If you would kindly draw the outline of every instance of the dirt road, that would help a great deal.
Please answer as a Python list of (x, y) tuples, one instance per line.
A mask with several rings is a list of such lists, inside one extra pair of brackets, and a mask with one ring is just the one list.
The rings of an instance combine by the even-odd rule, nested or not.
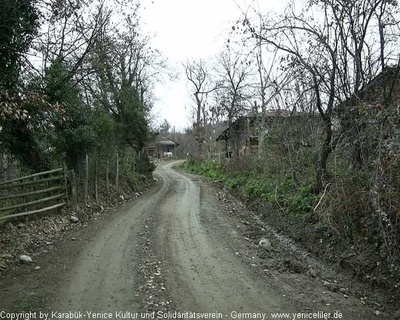
[(288, 301), (256, 279), (248, 271), (248, 266), (242, 263), (241, 259), (218, 238), (218, 234), (207, 232), (207, 228), (201, 220), (202, 212), (213, 209), (214, 204), (209, 199), (202, 197), (199, 185), (187, 177), (172, 170), (170, 165), (158, 167), (156, 174), (162, 182), (161, 188), (143, 198), (118, 219), (114, 221), (91, 240), (81, 255), (79, 261), (71, 272), (72, 276), (69, 285), (53, 309), (60, 311), (78, 310), (82, 311), (109, 312), (141, 309), (140, 300), (136, 295), (135, 288), (138, 284), (137, 275), (139, 256), (146, 260), (146, 250), (139, 252), (140, 238), (144, 229), (149, 229), (149, 224), (145, 222), (150, 218), (159, 220), (156, 227), (152, 226), (152, 240), (161, 258), (167, 261), (168, 276), (165, 276), (165, 285), (162, 290), (168, 290), (173, 304), (181, 311), (218, 312), (229, 314), (234, 310), (245, 312), (268, 312), (293, 309)]
[[(235, 310), (243, 312), (265, 312), (291, 309), (288, 302), (279, 293), (275, 292), (253, 277), (249, 269), (226, 243), (226, 234), (218, 228), (211, 231), (211, 226), (216, 220), (212, 215), (221, 213), (214, 209), (216, 205), (213, 199), (204, 194), (198, 183), (178, 173), (171, 171), (168, 166), (159, 169), (159, 173), (163, 180), (171, 181), (169, 195), (161, 206), (158, 221), (155, 230), (157, 248), (162, 258), (167, 261), (166, 287), (170, 289), (171, 296), (180, 310), (191, 310), (199, 312), (212, 312), (219, 311), (226, 315)], [(231, 230), (232, 236), (236, 234), (235, 230)]]
[[(101, 319), (109, 318), (113, 319), (151, 317), (160, 318), (186, 316), (200, 318), (206, 314), (225, 319), (274, 319), (274, 313), (288, 312), (287, 319), (329, 319), (357, 319), (390, 319), (390, 315), (366, 304), (363, 298), (352, 296), (344, 284), (336, 283), (331, 274), (306, 254), (302, 256), (287, 239), (283, 241), (267, 228), (254, 224), (252, 215), (244, 205), (229, 198), (225, 193), (194, 177), (177, 172), (170, 167), (177, 163), (161, 164), (154, 173), (159, 183), (150, 192), (120, 209), (118, 214), (102, 223), (96, 231), (79, 237), (81, 248), (67, 261), (64, 256), (62, 272), (50, 272), (47, 281), (43, 286), (54, 286), (53, 290), (46, 290), (48, 305), (42, 310), (64, 312), (98, 312)], [(258, 244), (261, 238), (269, 239), (271, 246), (264, 247)], [(85, 314), (85, 319), (92, 319), (93, 315)]]

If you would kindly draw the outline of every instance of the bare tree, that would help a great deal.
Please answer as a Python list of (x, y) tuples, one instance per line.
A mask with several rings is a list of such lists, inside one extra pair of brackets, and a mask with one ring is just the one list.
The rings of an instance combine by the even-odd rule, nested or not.
[(232, 125), (235, 119), (246, 111), (246, 106), (249, 102), (252, 94), (249, 90), (250, 86), (251, 64), (247, 56), (232, 52), (229, 47), (218, 56), (218, 75), (220, 78), (220, 85), (217, 91), (217, 97), (219, 104), (226, 115), (228, 120), (229, 137), (233, 145), (230, 146), (237, 157), (238, 154), (238, 148), (236, 134)]
[(89, 64), (89, 58), (95, 48), (96, 42), (105, 26), (110, 23), (111, 10), (107, 10), (103, 1), (96, 6), (91, 6), (84, 1), (76, 1), (73, 0), (65, 2), (57, 2), (53, 4), (49, 10), (42, 12), (48, 19), (47, 29), (44, 30), (38, 39), (35, 48), (43, 58), (42, 68), (42, 72), (46, 72), (47, 69), (55, 60), (68, 66), (68, 72), (65, 76), (64, 82), (74, 79), (75, 85), (78, 85), (82, 80), (94, 71)]
[[(263, 27), (260, 33), (246, 20), (249, 32), (263, 43), (274, 48), (287, 55), (285, 62), (287, 70), (297, 77), (308, 80), (309, 86), (305, 90), (312, 92), (315, 106), (324, 123), (325, 135), (316, 167), (317, 175), (317, 190), (322, 190), (326, 182), (327, 164), (329, 156), (339, 141), (333, 136), (332, 123), (332, 113), (335, 106), (343, 101), (349, 101), (356, 102), (361, 88), (370, 80), (371, 74), (375, 74), (382, 63), (381, 50), (373, 51), (373, 35), (376, 31), (372, 22), (379, 6), (383, 4), (383, 0), (334, 1), (330, 0), (323, 0), (319, 1), (310, 1), (308, 9), (296, 13), (293, 5), (288, 8), (284, 15), (275, 20), (270, 19), (263, 22)], [(310, 9), (316, 7), (322, 15), (315, 17)], [(389, 62), (392, 57), (384, 56), (385, 64)], [(385, 8), (381, 6), (381, 11)]]
[[(272, 56), (268, 63), (265, 63), (263, 48), (262, 47), (262, 40), (258, 37), (255, 50), (256, 62), (257, 66), (258, 82), (256, 85), (256, 90), (257, 92), (256, 97), (260, 99), (261, 104), (259, 107), (255, 104), (257, 117), (259, 118), (257, 122), (258, 126), (258, 136), (259, 142), (258, 153), (260, 156), (263, 152), (265, 133), (267, 111), (272, 105), (274, 101), (278, 101), (282, 93), (282, 91), (286, 89), (289, 83), (293, 80), (290, 73), (284, 72), (274, 69), (276, 66), (278, 58), (277, 57), (278, 50), (276, 48), (271, 52)], [(279, 109), (286, 106), (281, 106), (278, 102), (275, 106)]]
[(206, 64), (203, 60), (188, 62), (184, 65), (185, 71), (186, 76), (191, 85), (193, 89), (194, 101), (196, 105), (195, 112), (195, 139), (197, 142), (197, 153), (198, 157), (203, 158), (203, 145), (205, 137), (204, 129), (206, 125), (206, 116), (207, 112), (206, 107), (206, 100), (208, 96), (211, 92), (215, 91), (218, 85), (212, 83), (210, 73)]

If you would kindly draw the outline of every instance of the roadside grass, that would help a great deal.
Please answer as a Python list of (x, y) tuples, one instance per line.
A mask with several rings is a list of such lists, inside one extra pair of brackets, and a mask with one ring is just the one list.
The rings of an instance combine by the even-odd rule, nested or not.
[(13, 310), (13, 312), (17, 313), (24, 312), (35, 311), (39, 310), (42, 306), (43, 304), (42, 297), (38, 294), (34, 293), (30, 293), (27, 297), (20, 300), (15, 306)]
[[(182, 167), (185, 171), (203, 176), (211, 180), (219, 181), (228, 189), (239, 193), (245, 197), (249, 202), (262, 200), (267, 202), (275, 208), (277, 213), (295, 222), (304, 222), (308, 227), (326, 230), (328, 238), (333, 234), (344, 243), (353, 243), (372, 242), (377, 243), (383, 252), (389, 251), (391, 255), (397, 260), (398, 247), (394, 246), (397, 241), (396, 229), (382, 231), (382, 225), (371, 208), (369, 196), (373, 183), (371, 182), (369, 168), (357, 171), (348, 169), (348, 164), (332, 159), (330, 165), (331, 170), (326, 178), (328, 182), (324, 191), (318, 194), (315, 191), (315, 170), (313, 166), (312, 155), (302, 155), (295, 162), (276, 151), (265, 154), (265, 158), (242, 159), (223, 162), (215, 161), (202, 161), (191, 159), (185, 162)], [(381, 192), (381, 198), (385, 200), (380, 203), (387, 213), (391, 211), (388, 205), (398, 198), (398, 190), (386, 188), (385, 192)], [(386, 243), (392, 243), (390, 250), (386, 247)]]
[[(331, 169), (326, 176), (327, 182), (325, 189), (321, 193), (316, 193), (315, 182), (315, 170), (311, 155), (299, 157), (295, 162), (276, 152), (268, 154), (262, 158), (231, 160), (225, 162), (201, 161), (192, 159), (185, 162), (182, 167), (185, 171), (201, 175), (209, 179), (220, 181), (227, 189), (235, 191), (245, 198), (249, 203), (263, 201), (271, 205), (272, 210), (267, 213), (270, 219), (279, 219), (279, 227), (285, 228), (290, 234), (297, 234), (296, 230), (291, 230), (286, 222), (293, 222), (296, 226), (304, 229), (308, 234), (306, 240), (303, 236), (303, 242), (313, 242), (312, 237), (327, 240), (343, 252), (350, 250), (351, 255), (356, 248), (362, 253), (373, 254), (374, 259), (370, 258), (371, 264), (382, 263), (391, 275), (398, 274), (397, 270), (400, 265), (398, 241), (399, 224), (386, 226), (371, 206), (371, 191), (374, 186), (369, 168), (357, 171), (349, 169), (348, 163), (332, 158), (330, 165)], [(384, 213), (394, 211), (389, 205), (398, 203), (398, 190), (388, 187), (379, 191), (381, 195), (379, 204)], [(312, 233), (316, 236), (309, 237)], [(374, 246), (369, 245), (374, 242)]]
[(291, 174), (285, 173), (280, 171), (276, 171), (272, 174), (264, 168), (261, 172), (256, 166), (244, 166), (237, 163), (227, 163), (223, 164), (219, 162), (188, 160), (182, 166), (183, 170), (190, 173), (201, 175), (211, 180), (222, 182), (227, 189), (232, 190), (237, 190), (243, 194), (250, 201), (254, 200), (258, 198), (269, 202), (275, 205), (286, 213), (292, 219), (309, 216), (313, 208), (317, 202), (317, 197), (313, 191), (314, 187), (310, 178), (306, 179), (302, 178), (302, 182), (296, 182)]

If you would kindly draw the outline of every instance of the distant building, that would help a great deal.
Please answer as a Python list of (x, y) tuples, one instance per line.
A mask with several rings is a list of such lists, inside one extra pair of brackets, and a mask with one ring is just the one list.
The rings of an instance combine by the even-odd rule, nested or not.
[(288, 121), (292, 124), (297, 123), (297, 125), (307, 119), (315, 118), (315, 116), (310, 117), (310, 113), (300, 112), (291, 112), (287, 110), (270, 110), (265, 113), (265, 122), (263, 126), (260, 113), (259, 115), (242, 116), (233, 122), (231, 128), (227, 128), (217, 137), (216, 141), (225, 141), (225, 157), (228, 158), (236, 156), (254, 155), (258, 153), (260, 131), (263, 130), (266, 139), (274, 124), (278, 122)]
[(179, 143), (167, 137), (163, 136), (158, 133), (154, 133), (147, 141), (143, 149), (143, 151), (147, 156), (152, 157), (164, 158), (167, 157), (172, 157), (175, 151), (175, 147), (179, 146)]
[[(287, 118), (291, 116), (291, 112), (286, 110), (268, 110), (265, 115), (265, 121), (264, 126), (262, 129), (261, 120), (262, 122), (261, 115), (253, 115), (240, 117), (232, 123), (231, 127), (226, 128), (216, 139), (216, 141), (225, 141), (226, 157), (228, 158), (232, 157), (236, 152), (238, 156), (257, 154), (259, 146), (259, 136), (260, 130), (264, 130), (264, 135), (266, 136), (277, 118)], [(300, 115), (298, 112), (296, 115)]]
[(376, 150), (380, 152), (379, 159), (384, 159), (386, 154), (388, 158), (399, 153), (398, 143), (399, 139), (400, 115), (400, 66), (387, 66), (383, 71), (373, 78), (366, 84), (355, 94), (335, 107), (333, 110), (333, 116), (337, 121), (337, 133), (342, 143), (347, 143), (351, 148), (351, 167), (358, 169), (362, 168), (374, 162), (378, 156)]
[(346, 118), (353, 118), (362, 115), (368, 115), (372, 118), (376, 118), (374, 112), (382, 110), (384, 108), (389, 107), (395, 109), (396, 114), (398, 112), (398, 108), (400, 104), (400, 66), (389, 67), (388, 65), (383, 71), (373, 78), (359, 91), (357, 95), (353, 95), (351, 98), (344, 101), (334, 108), (333, 112), (335, 116), (339, 118), (342, 125), (346, 120)]

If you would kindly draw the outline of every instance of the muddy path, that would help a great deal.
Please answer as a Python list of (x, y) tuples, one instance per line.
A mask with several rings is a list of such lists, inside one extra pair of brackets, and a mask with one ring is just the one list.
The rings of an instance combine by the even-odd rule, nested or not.
[(262, 282), (253, 277), (247, 265), (242, 263), (241, 259), (226, 244), (226, 238), (221, 226), (221, 231), (211, 232), (211, 226), (216, 220), (210, 215), (206, 215), (204, 211), (211, 211), (215, 214), (221, 214), (212, 209), (216, 205), (212, 198), (203, 193), (198, 183), (183, 175), (172, 171), (167, 166), (158, 170), (163, 179), (172, 181), (170, 195), (160, 208), (157, 226), (154, 233), (159, 254), (168, 262), (168, 273), (166, 277), (166, 287), (170, 289), (174, 301), (180, 310), (191, 310), (199, 312), (213, 312), (218, 311), (228, 315), (234, 310), (245, 312), (267, 312), (294, 309), (290, 306), (290, 302), (283, 299), (281, 294), (269, 288)]
[[(175, 318), (180, 315), (189, 318), (200, 318), (207, 314), (225, 319), (272, 319), (275, 313), (288, 312), (287, 319), (301, 318), (328, 319), (393, 319), (391, 314), (367, 304), (347, 291), (345, 284), (335, 283), (333, 279), (329, 279), (329, 272), (309, 265), (303, 268), (300, 255), (287, 249), (264, 228), (252, 225), (250, 214), (242, 203), (228, 199), (209, 183), (174, 170), (176, 162), (159, 165), (155, 173), (158, 182), (156, 186), (140, 198), (120, 208), (119, 212), (96, 223), (96, 227), (83, 228), (73, 238), (79, 241), (58, 243), (58, 250), (42, 259), (48, 266), (41, 271), (34, 273), (27, 267), (0, 281), (0, 297), (5, 299), (18, 290), (38, 290), (43, 297), (42, 302), (37, 308), (51, 315), (51, 311), (66, 312), (84, 312), (85, 319), (93, 319), (92, 315), (85, 312), (97, 312), (100, 318)], [(270, 246), (263, 246), (258, 243), (261, 238), (269, 239)], [(69, 248), (72, 244), (76, 246), (73, 255)], [(27, 279), (26, 288), (20, 283)]]

